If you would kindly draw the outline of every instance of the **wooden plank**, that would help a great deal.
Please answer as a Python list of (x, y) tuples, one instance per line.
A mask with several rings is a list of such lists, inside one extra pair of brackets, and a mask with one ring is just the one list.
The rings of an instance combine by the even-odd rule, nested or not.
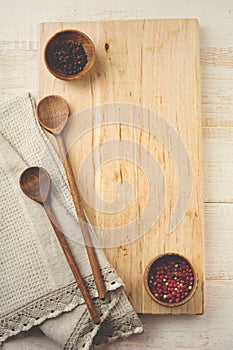
[(203, 128), (204, 142), (203, 148), (204, 150), (204, 182), (205, 202), (233, 202), (233, 159), (232, 155), (233, 145), (233, 128)]
[[(231, 64), (230, 62), (232, 59), (232, 52), (230, 49), (226, 49), (223, 57), (217, 56), (215, 58), (215, 65), (213, 65), (211, 56), (209, 61), (207, 61), (207, 54), (208, 50), (202, 54), (202, 102), (203, 122), (203, 126), (209, 127), (213, 126), (220, 127), (233, 127), (233, 94), (232, 90), (233, 80), (233, 67), (227, 67), (226, 64)], [(227, 61), (225, 65), (223, 59)]]
[[(121, 115), (122, 105), (113, 117), (114, 106), (108, 109), (83, 113), (76, 118), (72, 118), (66, 134), (67, 145), (70, 141), (72, 146), (69, 151), (77, 179), (79, 178), (80, 190), (84, 199), (85, 208), (109, 259), (125, 282), (127, 294), (137, 312), (162, 314), (177, 313), (200, 314), (204, 310), (203, 287), (203, 202), (202, 191), (200, 85), (199, 36), (197, 20), (143, 20), (137, 21), (88, 22), (74, 23), (45, 23), (41, 25), (40, 40), (39, 97), (53, 93), (62, 95), (69, 103), (72, 115), (94, 106), (109, 103), (128, 103), (127, 108)], [(196, 268), (199, 279), (198, 289), (191, 301), (185, 305), (174, 309), (160, 306), (153, 302), (147, 294), (143, 285), (143, 274), (146, 266), (153, 257), (168, 251), (178, 252), (188, 257)], [(98, 59), (95, 68), (89, 76), (82, 80), (69, 83), (55, 79), (46, 69), (42, 59), (44, 46), (50, 36), (57, 31), (66, 28), (76, 28), (84, 31), (91, 37), (95, 45)], [(191, 202), (187, 210), (180, 207), (177, 214), (177, 223), (172, 234), (166, 234), (168, 221), (177, 200), (182, 195)], [(186, 147), (192, 165), (187, 174), (192, 172), (193, 180), (192, 194), (189, 194), (191, 183), (186, 182), (184, 169), (189, 169), (189, 164), (176, 138), (167, 122), (171, 123), (177, 130)], [(122, 195), (120, 202), (126, 209), (119, 206), (112, 211), (111, 204), (117, 200), (117, 186)], [(114, 155), (110, 151), (111, 145), (105, 150), (104, 143), (120, 140)], [(128, 202), (127, 192), (124, 181), (130, 181), (133, 189), (132, 198)], [(160, 119), (140, 108), (139, 106), (158, 112), (165, 118)], [(157, 187), (155, 181), (159, 182), (160, 170), (155, 165), (155, 161), (159, 163), (164, 173), (164, 178)], [(134, 114), (133, 119), (126, 123), (125, 118), (127, 113)], [(93, 128), (95, 122), (110, 125)], [(85, 135), (77, 140), (80, 127)], [(88, 132), (87, 127), (89, 118), (93, 130)], [(184, 216), (183, 221), (178, 225), (179, 215)], [(101, 159), (106, 166), (97, 166)], [(133, 104), (138, 106), (135, 111), (130, 109)], [(99, 194), (103, 200), (98, 208)], [(88, 163), (90, 149), (92, 161)], [(85, 162), (83, 176), (81, 167)], [(120, 229), (116, 233), (111, 227)], [(98, 151), (94, 154), (95, 147), (99, 147)], [(155, 134), (160, 127), (160, 135)], [(166, 188), (160, 190), (165, 182)], [(136, 123), (137, 114), (141, 115)], [(158, 210), (158, 221), (155, 213)], [(179, 154), (175, 155), (179, 146)], [(150, 227), (145, 225), (151, 221)], [(110, 46), (106, 50), (106, 43)], [(184, 198), (181, 203), (186, 203)], [(153, 199), (150, 193), (154, 193)], [(184, 190), (182, 194), (182, 183)]]
[(205, 242), (206, 264), (206, 278), (213, 280), (233, 280), (233, 263), (232, 259), (233, 241), (233, 204), (213, 203), (205, 204)]
[(0, 83), (0, 93), (1, 95), (0, 100), (1, 102), (7, 99), (29, 91), (35, 92), (35, 88), (36, 84), (35, 80), (36, 78), (37, 56), (37, 52), (34, 50), (22, 50), (18, 48), (23, 46), (22, 43), (15, 42), (11, 43), (1, 42), (0, 45), (1, 46), (0, 55), (1, 78)]

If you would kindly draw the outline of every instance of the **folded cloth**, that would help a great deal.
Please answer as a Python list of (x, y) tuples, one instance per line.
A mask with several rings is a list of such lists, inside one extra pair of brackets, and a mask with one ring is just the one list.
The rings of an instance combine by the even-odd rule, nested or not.
[[(137, 315), (132, 308), (124, 292), (123, 283), (107, 260), (102, 250), (97, 248), (97, 254), (108, 293), (106, 299), (102, 301), (97, 298), (97, 293), (89, 262), (64, 171), (59, 158), (38, 124), (34, 115), (34, 105), (30, 95), (25, 94), (0, 105), (0, 158), (1, 184), (0, 188), (1, 206), (0, 263), (0, 342), (4, 342), (8, 338), (21, 332), (29, 330), (32, 326), (39, 325), (42, 331), (66, 350), (83, 349), (93, 349), (96, 345), (105, 343), (143, 331), (141, 323)], [(101, 317), (101, 323), (97, 325), (93, 323), (88, 310), (59, 244), (56, 236), (42, 206), (25, 196), (19, 188), (19, 176), (26, 167), (34, 165), (42, 166), (48, 171), (52, 179), (51, 203), (60, 225), (67, 238), (71, 250)], [(78, 237), (75, 240), (68, 237)]]

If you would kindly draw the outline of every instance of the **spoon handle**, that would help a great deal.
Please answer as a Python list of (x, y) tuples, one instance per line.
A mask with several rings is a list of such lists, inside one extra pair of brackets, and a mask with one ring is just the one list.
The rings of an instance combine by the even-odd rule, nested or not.
[(73, 199), (74, 205), (79, 219), (79, 223), (81, 228), (84, 239), (87, 252), (92, 270), (97, 289), (98, 293), (100, 299), (104, 299), (106, 296), (106, 289), (104, 283), (103, 278), (101, 274), (100, 267), (96, 253), (92, 243), (90, 232), (88, 226), (87, 220), (83, 209), (81, 205), (80, 194), (79, 194), (71, 165), (69, 157), (63, 138), (64, 137), (60, 134), (55, 136), (56, 138), (60, 153), (61, 158), (66, 172), (68, 181)]
[(65, 237), (58, 227), (58, 225), (50, 205), (47, 201), (43, 203), (43, 205), (48, 217), (53, 227), (60, 244), (66, 257), (68, 263), (72, 271), (81, 292), (88, 308), (92, 318), (95, 324), (99, 324), (100, 322), (100, 318), (95, 306), (90, 295), (88, 290), (85, 285), (84, 281), (78, 268), (69, 247)]

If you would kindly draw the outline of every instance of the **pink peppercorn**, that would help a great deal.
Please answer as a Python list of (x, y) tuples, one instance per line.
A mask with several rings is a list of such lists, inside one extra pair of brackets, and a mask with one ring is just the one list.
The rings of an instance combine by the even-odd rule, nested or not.
[(151, 266), (148, 275), (148, 283), (149, 287), (155, 298), (164, 303), (172, 304), (179, 303), (183, 300), (187, 298), (192, 291), (194, 283), (194, 274), (190, 265), (185, 259), (178, 255), (165, 255), (155, 261)]

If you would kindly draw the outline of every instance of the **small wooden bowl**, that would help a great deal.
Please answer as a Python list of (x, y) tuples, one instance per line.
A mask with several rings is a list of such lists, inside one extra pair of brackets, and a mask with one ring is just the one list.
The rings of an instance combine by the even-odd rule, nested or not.
[[(150, 261), (145, 270), (144, 275), (144, 285), (147, 292), (150, 297), (159, 304), (163, 306), (170, 307), (176, 307), (182, 305), (186, 303), (192, 298), (196, 291), (198, 282), (197, 275), (197, 274), (193, 266), (187, 258), (180, 254), (176, 253), (165, 253), (167, 254), (162, 254), (156, 257)], [(153, 266), (153, 268), (157, 266), (158, 266), (162, 263), (169, 261), (172, 261), (173, 259), (176, 260), (184, 261), (189, 265), (192, 270), (194, 277), (194, 279), (192, 289), (188, 295), (183, 299), (178, 302), (175, 302), (171, 303), (165, 302), (157, 298), (152, 292), (149, 286), (149, 282), (148, 280), (150, 271)]]
[[(69, 81), (79, 79), (88, 73), (93, 66), (96, 58), (95, 48), (93, 43), (89, 37), (81, 31), (75, 30), (69, 29), (71, 30), (66, 30), (58, 32), (51, 37), (48, 41), (45, 47), (44, 52), (44, 58), (45, 64), (50, 73), (54, 75), (56, 78)], [(57, 47), (67, 42), (71, 42), (72, 41), (79, 43), (77, 44), (82, 44), (84, 50), (87, 57), (87, 62), (83, 69), (77, 74), (69, 75), (65, 73), (54, 65), (53, 58), (53, 54), (56, 48)]]

